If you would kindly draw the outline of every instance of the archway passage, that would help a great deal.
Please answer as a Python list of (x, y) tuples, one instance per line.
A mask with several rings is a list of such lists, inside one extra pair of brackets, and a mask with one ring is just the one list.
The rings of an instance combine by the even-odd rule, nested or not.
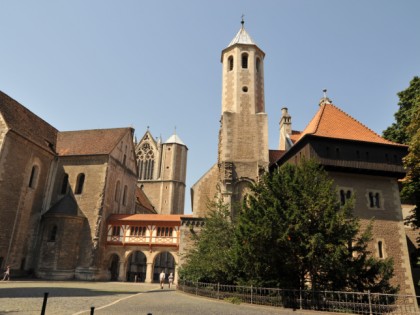
[(145, 282), (147, 265), (147, 259), (144, 253), (140, 251), (134, 251), (129, 257), (128, 261), (127, 270), (126, 281), (133, 282)]
[(159, 275), (163, 269), (166, 275), (166, 282), (170, 273), (174, 274), (175, 276), (175, 260), (173, 256), (170, 252), (164, 251), (166, 252), (162, 252), (155, 257), (154, 264), (153, 278), (153, 282), (159, 282)]
[(110, 273), (111, 277), (110, 281), (116, 281), (118, 280), (119, 272), (119, 256), (115, 254), (113, 254), (110, 259), (109, 268)]

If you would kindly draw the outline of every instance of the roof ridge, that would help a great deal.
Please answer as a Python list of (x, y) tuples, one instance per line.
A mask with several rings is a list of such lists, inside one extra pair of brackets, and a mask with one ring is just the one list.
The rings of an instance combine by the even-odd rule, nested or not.
[(348, 117), (362, 126), (377, 136), (387, 141), (391, 144), (397, 144), (394, 142), (384, 138), (373, 130), (371, 129), (367, 126), (355, 118), (338, 107), (336, 106), (332, 103), (328, 104), (324, 104), (323, 106), (330, 105), (339, 111), (344, 114)]

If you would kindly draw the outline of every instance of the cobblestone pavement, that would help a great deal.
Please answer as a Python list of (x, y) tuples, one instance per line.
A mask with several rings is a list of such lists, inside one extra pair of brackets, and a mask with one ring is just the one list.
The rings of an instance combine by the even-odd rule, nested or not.
[(288, 309), (260, 306), (245, 304), (236, 305), (226, 302), (209, 299), (186, 294), (166, 287), (162, 291), (157, 284), (132, 283), (116, 282), (89, 282), (67, 281), (60, 282), (36, 281), (8, 281), (0, 283), (0, 314), (7, 314), (11, 315), (18, 314), (40, 314), (42, 307), (45, 292), (49, 292), (46, 314), (71, 314), (75, 315), (84, 314), (90, 315), (91, 306), (95, 307), (94, 314), (104, 315), (109, 314), (145, 314), (162, 315), (172, 314), (176, 315), (195, 314), (203, 315), (222, 314), (240, 315), (245, 314), (259, 314), (263, 315), (278, 314), (308, 315), (313, 314), (327, 314), (322, 312), (296, 311)]

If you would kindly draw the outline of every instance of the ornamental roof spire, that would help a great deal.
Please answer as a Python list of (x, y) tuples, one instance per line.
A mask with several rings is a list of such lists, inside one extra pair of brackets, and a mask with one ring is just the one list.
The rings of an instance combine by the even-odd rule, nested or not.
[(232, 46), (236, 44), (241, 44), (256, 45), (256, 44), (251, 37), (247, 32), (244, 27), (244, 15), (242, 15), (241, 24), (241, 28), (233, 39), (229, 44), (228, 47)]

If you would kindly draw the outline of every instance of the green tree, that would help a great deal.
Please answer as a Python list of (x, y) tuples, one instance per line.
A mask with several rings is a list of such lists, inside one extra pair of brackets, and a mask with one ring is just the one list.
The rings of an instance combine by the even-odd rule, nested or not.
[(399, 108), (395, 115), (395, 122), (383, 132), (383, 136), (389, 140), (408, 145), (409, 147), (409, 153), (404, 159), (404, 165), (407, 170), (407, 175), (403, 182), (401, 196), (403, 202), (412, 203), (416, 206), (411, 216), (407, 218), (406, 222), (416, 227), (420, 227), (420, 78), (416, 76), (411, 81), (409, 87), (405, 90), (398, 93), (399, 101)]
[[(238, 218), (236, 229), (235, 258), (240, 282), (266, 286), (278, 286), (284, 288), (305, 288), (310, 284), (313, 289), (348, 289), (353, 288), (392, 291), (388, 281), (392, 274), (392, 262), (388, 260), (377, 260), (369, 256), (366, 243), (370, 240), (369, 229), (363, 233), (359, 233), (359, 221), (351, 215), (352, 199), (341, 206), (332, 181), (315, 161), (303, 161), (299, 166), (288, 164), (284, 165), (271, 174), (266, 174), (261, 181), (252, 187), (252, 193), (244, 203), (243, 209)], [(364, 278), (357, 277), (363, 273)]]
[(186, 261), (180, 269), (180, 276), (189, 280), (216, 283), (233, 283), (234, 277), (232, 261), (232, 251), (234, 240), (234, 225), (232, 222), (229, 209), (227, 205), (223, 203), (222, 199), (214, 199), (216, 200), (208, 203), (209, 214), (205, 219), (205, 224), (198, 233), (193, 233), (193, 242), (185, 256)]

